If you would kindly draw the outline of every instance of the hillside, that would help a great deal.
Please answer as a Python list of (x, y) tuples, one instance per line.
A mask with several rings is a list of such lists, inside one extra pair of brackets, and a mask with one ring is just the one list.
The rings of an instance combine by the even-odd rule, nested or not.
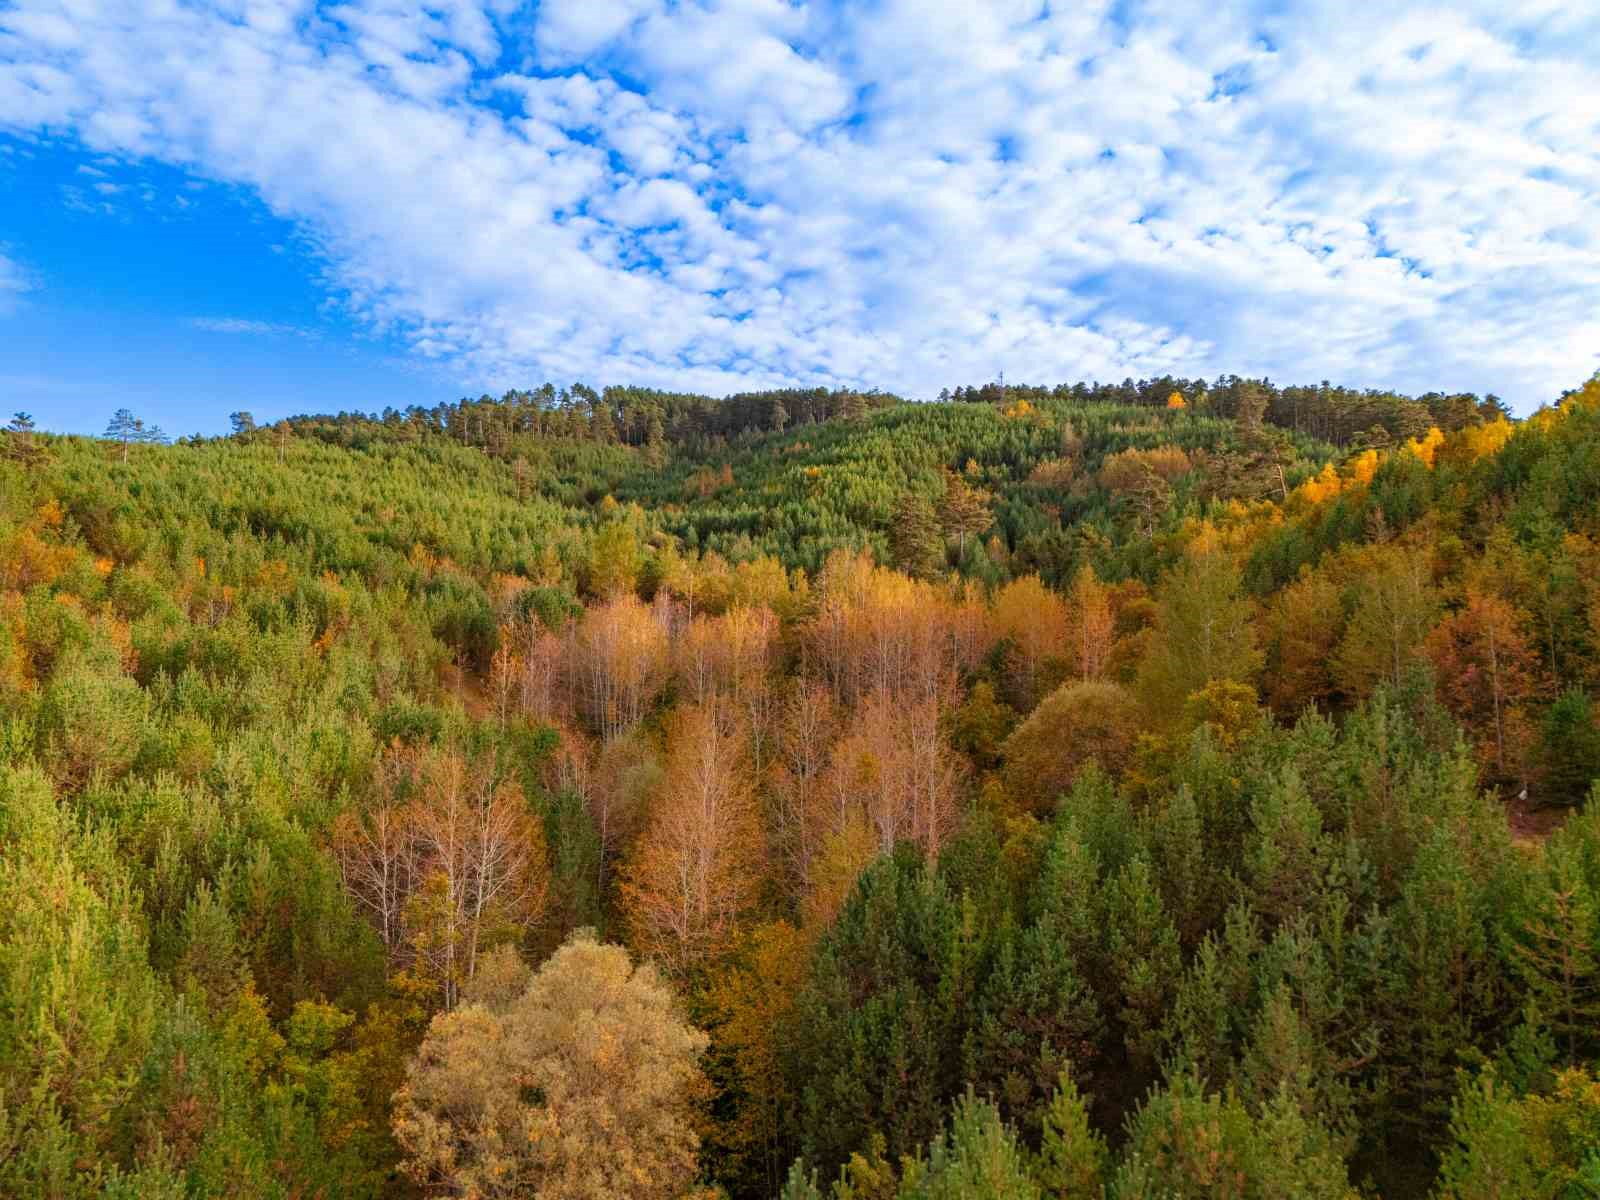
[(1520, 422), (1491, 397), (1375, 393), (1230, 378), (958, 389), (925, 405), (878, 393), (795, 391), (715, 399), (630, 388), (539, 390), (403, 412), (309, 416), (170, 446), (8, 432), (0, 465), (0, 1194), (22, 1196), (786, 1196), (1568, 1196), (1600, 1182), (1600, 644), (1600, 377)]

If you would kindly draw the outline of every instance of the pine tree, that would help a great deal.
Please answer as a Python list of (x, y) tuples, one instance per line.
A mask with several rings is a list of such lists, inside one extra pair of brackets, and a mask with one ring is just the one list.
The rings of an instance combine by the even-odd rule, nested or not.
[(1537, 786), (1538, 797), (1542, 803), (1553, 805), (1577, 805), (1587, 798), (1592, 785), (1600, 779), (1600, 725), (1592, 702), (1586, 693), (1573, 689), (1561, 696), (1546, 713), (1540, 740), (1541, 777)]
[(115, 412), (109, 422), (104, 435), (107, 440), (115, 442), (120, 446), (122, 462), (127, 462), (128, 448), (130, 444), (139, 440), (143, 429), (142, 421), (128, 409), (122, 408)]
[(1137, 856), (1112, 878), (1103, 899), (1104, 956), (1115, 990), (1108, 1006), (1117, 1015), (1130, 1066), (1125, 1085), (1154, 1077), (1166, 1007), (1183, 970), (1178, 934), (1163, 906), (1147, 857)]
[(1450, 1119), (1451, 1146), (1443, 1154), (1435, 1200), (1525, 1200), (1554, 1194), (1540, 1188), (1524, 1114), (1514, 1094), (1489, 1068), (1467, 1080), (1452, 1103)]
[(20, 463), (25, 467), (36, 465), (44, 454), (35, 437), (35, 423), (31, 414), (17, 411), (7, 426), (5, 444), (6, 456)]
[(970, 484), (961, 476), (946, 470), (944, 477), (944, 492), (939, 508), (939, 518), (946, 536), (957, 538), (959, 559), (964, 562), (966, 541), (968, 535), (979, 534), (991, 524), (992, 518), (987, 494)]
[(896, 1200), (1040, 1200), (1041, 1192), (1029, 1173), (1026, 1157), (1013, 1130), (1004, 1124), (994, 1105), (977, 1099), (971, 1089), (955, 1104), (947, 1130), (929, 1146), (926, 1155), (907, 1162)]
[(984, 983), (966, 1050), (966, 1080), (999, 1102), (1003, 1112), (1029, 1132), (1037, 1132), (1035, 1113), (1042, 1109), (1067, 1071), (1088, 1078), (1095, 1068), (1102, 1026), (1098, 1005), (1076, 961), (1068, 932), (1059, 922), (1041, 922), (1003, 940)]
[(943, 565), (944, 551), (938, 523), (931, 503), (919, 493), (906, 492), (896, 502), (890, 533), (890, 540), (896, 566), (915, 578), (926, 579), (935, 577)]
[(905, 847), (869, 867), (818, 948), (811, 979), (796, 1001), (796, 1023), (785, 1045), (785, 1072), (799, 1100), (795, 1133), (807, 1157), (830, 1174), (865, 1145), (872, 1132), (882, 1133), (891, 1159), (907, 1156), (938, 1134), (947, 1100), (959, 1092), (963, 1005), (972, 1002), (956, 989), (958, 960), (971, 954), (963, 943), (982, 932), (963, 928), (959, 904), (914, 848)]
[(1044, 1195), (1062, 1200), (1096, 1200), (1103, 1195), (1109, 1153), (1104, 1138), (1090, 1124), (1087, 1104), (1070, 1073), (1064, 1070), (1043, 1113), (1041, 1137), (1033, 1171)]
[(1585, 871), (1582, 846), (1564, 832), (1547, 843), (1536, 874), (1509, 936), (1511, 966), (1527, 985), (1529, 994), (1563, 1047), (1569, 1064), (1577, 1064), (1600, 1043), (1600, 902)]

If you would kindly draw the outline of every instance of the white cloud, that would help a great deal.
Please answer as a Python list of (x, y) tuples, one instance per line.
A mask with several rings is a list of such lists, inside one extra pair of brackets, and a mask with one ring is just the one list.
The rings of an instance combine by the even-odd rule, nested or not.
[(192, 327), (207, 332), (231, 334), (281, 336), (286, 335), (305, 337), (313, 336), (311, 332), (296, 326), (250, 319), (227, 317), (195, 317), (186, 322)]
[(18, 299), (23, 293), (33, 290), (35, 285), (32, 276), (16, 261), (5, 253), (5, 248), (0, 245), (0, 316), (7, 315), (15, 309)]
[(1404, 387), (1495, 390), (1527, 407), (1590, 373), (1600, 356), (1600, 79), (1582, 48), (1600, 44), (1600, 11), (1550, 0), (1430, 6), (1399, 0), (1354, 20), (1343, 1), (1215, 5), (1203, 22), (1180, 0), (1045, 5), (1038, 0), (887, 0), (871, 5), (762, 0), (544, 0), (530, 19), (503, 3), (416, 6), (361, 0), (317, 11), (300, 0), (150, 8), (133, 0), (21, 0), (0, 14), (0, 126), (29, 134), (68, 130), (98, 154), (165, 160), (221, 182), (250, 186), (324, 250), (331, 283), (358, 313), (488, 386), (577, 377), (716, 389), (793, 381), (871, 383), (922, 395), (996, 373), (1042, 380), (1225, 370)]
[(563, 64), (588, 57), (626, 32), (636, 22), (659, 7), (657, 0), (545, 0), (539, 5), (535, 44), (545, 61), (555, 64)]

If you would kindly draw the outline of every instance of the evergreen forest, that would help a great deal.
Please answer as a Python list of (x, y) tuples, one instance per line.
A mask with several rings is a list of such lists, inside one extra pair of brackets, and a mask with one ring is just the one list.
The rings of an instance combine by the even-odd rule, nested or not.
[(546, 387), (422, 408), (261, 420), (235, 412), (229, 437), (172, 439), (123, 409), (100, 439), (44, 433), (20, 413), (0, 439), (0, 1196), (31, 1200), (375, 1199), (1218, 1200), (1576, 1200), (1600, 1197), (1600, 375), (1521, 420), (1493, 396), (1394, 393), (1233, 377), (1051, 386), (962, 385), (921, 403), (878, 392), (797, 389), (714, 398), (627, 387)]

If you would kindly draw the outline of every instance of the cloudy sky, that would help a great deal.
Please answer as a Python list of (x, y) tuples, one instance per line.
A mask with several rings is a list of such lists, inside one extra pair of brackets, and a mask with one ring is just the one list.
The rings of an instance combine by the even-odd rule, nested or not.
[(545, 381), (632, 382), (716, 392), (784, 383), (874, 385), (923, 398), (956, 383), (1233, 372), (1400, 388), (1495, 391), (1526, 412), (1600, 367), (1600, 0), (1166, 2), (1075, 0), (546, 0), (542, 3), (244, 0), (209, 3), (0, 0), (0, 402), (58, 428), (97, 429), (124, 402), (177, 431), (219, 429), (233, 407), (265, 414), (420, 403)]

